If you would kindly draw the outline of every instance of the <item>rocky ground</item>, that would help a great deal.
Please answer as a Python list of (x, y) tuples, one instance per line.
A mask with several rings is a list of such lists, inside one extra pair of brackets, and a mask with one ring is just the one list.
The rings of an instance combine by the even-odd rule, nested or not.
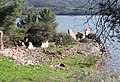
[(63, 56), (67, 56), (67, 55), (76, 53), (87, 56), (91, 55), (94, 56), (98, 56), (103, 53), (102, 50), (101, 46), (97, 43), (91, 42), (92, 43), (88, 43), (78, 46), (76, 46), (72, 48), (66, 50), (62, 52)]
[(40, 48), (36, 48), (32, 50), (30, 50), (26, 48), (21, 48), (21, 47), (9, 49), (0, 50), (0, 55), (5, 57), (9, 57), (14, 59), (16, 60), (18, 64), (25, 65), (30, 65), (28, 64), (34, 65), (42, 61), (51, 61), (55, 58), (63, 58), (70, 55), (71, 54), (78, 53), (78, 54), (87, 56), (89, 55), (96, 56), (100, 56), (98, 55), (102, 54), (100, 45), (97, 43), (92, 42), (90, 43), (83, 44), (79, 46), (75, 46), (71, 48), (65, 50), (61, 52), (59, 56), (56, 55), (59, 53), (48, 51), (46, 51), (42, 52), (44, 51)]
[(24, 48), (20, 48), (19, 46), (19, 48), (5, 49), (0, 51), (0, 55), (5, 57), (9, 57), (15, 59), (16, 60), (18, 64), (26, 65), (30, 64), (33, 65), (39, 62), (44, 60), (44, 59), (43, 55), (37, 55), (40, 54), (40, 50), (37, 49), (31, 50)]

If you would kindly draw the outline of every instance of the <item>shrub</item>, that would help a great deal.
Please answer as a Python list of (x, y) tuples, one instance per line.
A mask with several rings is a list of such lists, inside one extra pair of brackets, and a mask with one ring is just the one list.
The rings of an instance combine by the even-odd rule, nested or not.
[(91, 39), (96, 39), (97, 36), (95, 34), (91, 33), (87, 35), (86, 38)]
[(10, 40), (10, 37), (6, 35), (4, 35), (3, 38), (3, 43), (5, 48), (10, 48), (14, 46), (14, 42)]
[(89, 55), (89, 57), (88, 55), (85, 61), (85, 62), (91, 64), (89, 65), (93, 65), (97, 62), (98, 58), (95, 56)]
[(83, 43), (88, 43), (89, 41), (89, 39), (85, 38), (83, 39), (81, 39), (80, 42)]
[(82, 39), (83, 38), (83, 34), (79, 32), (76, 34), (76, 38), (78, 39)]
[(94, 40), (100, 44), (102, 43), (100, 39), (101, 38), (92, 33), (91, 33), (87, 35), (86, 38)]
[(73, 43), (73, 40), (70, 35), (69, 35), (65, 33), (60, 33), (56, 35), (55, 44), (58, 45), (65, 45), (63, 46), (68, 45)]

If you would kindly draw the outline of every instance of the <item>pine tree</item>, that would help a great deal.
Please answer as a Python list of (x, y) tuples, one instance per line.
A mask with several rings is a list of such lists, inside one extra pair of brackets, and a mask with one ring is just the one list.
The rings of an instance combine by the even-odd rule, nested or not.
[(56, 31), (57, 24), (56, 20), (56, 16), (54, 12), (49, 8), (44, 8), (40, 11), (42, 12), (39, 12), (39, 13), (41, 17), (40, 22), (44, 23), (44, 24), (46, 31), (46, 35), (47, 35), (46, 39), (48, 39), (48, 40), (52, 38), (54, 35)]
[(25, 0), (14, 0), (14, 4), (13, 2), (11, 10), (14, 12), (10, 13), (10, 15), (6, 16), (5, 21), (6, 22), (4, 32), (5, 30), (5, 34), (9, 35), (12, 41), (20, 40), (23, 39), (24, 35), (23, 37), (25, 30), (26, 29), (22, 29), (18, 28), (16, 22), (15, 24), (16, 18), (22, 18), (22, 12), (24, 1)]
[(0, 11), (5, 5), (5, 0), (0, 0)]
[[(0, 23), (0, 25), (2, 28), (2, 30), (7, 37), (11, 39), (8, 41), (15, 42), (19, 40), (22, 40), (24, 37), (26, 30), (27, 29), (22, 28), (18, 28), (16, 22), (16, 18), (21, 18), (22, 20), (23, 17), (22, 12), (24, 4), (24, 0), (14, 0), (12, 4), (4, 4), (6, 5), (2, 7), (1, 5), (0, 8), (0, 15), (2, 19)], [(1, 1), (0, 4), (3, 4)]]
[(34, 45), (39, 46), (40, 45), (42, 41), (51, 40), (55, 34), (56, 32), (56, 28), (57, 24), (55, 14), (50, 8), (45, 8), (41, 10), (39, 14), (39, 19), (38, 17), (39, 21), (40, 22), (34, 22), (30, 24), (33, 26), (29, 27), (29, 29), (26, 33), (26, 38), (28, 38), (30, 42), (31, 41)]
[(36, 14), (31, 8), (28, 12), (28, 13), (27, 17), (26, 22), (29, 24), (33, 22), (36, 22)]
[[(7, 27), (11, 25), (17, 25), (15, 23), (16, 18), (18, 18), (18, 17), (21, 18), (22, 17), (22, 9), (23, 9), (24, 0), (14, 0), (13, 4), (12, 5), (10, 5), (10, 9), (8, 9), (12, 11), (13, 12), (6, 16), (5, 21), (6, 21), (6, 23), (8, 23), (8, 24), (6, 24), (7, 25)], [(10, 23), (10, 24), (9, 24)]]
[(4, 0), (0, 0), (0, 27), (3, 27), (5, 18), (9, 13), (12, 13), (8, 10), (12, 7), (8, 7), (8, 5), (6, 5), (6, 1)]

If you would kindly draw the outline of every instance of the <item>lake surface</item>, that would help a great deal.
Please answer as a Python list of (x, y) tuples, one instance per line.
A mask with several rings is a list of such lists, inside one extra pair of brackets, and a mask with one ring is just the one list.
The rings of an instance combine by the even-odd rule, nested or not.
[[(88, 21), (86, 20), (90, 17), (89, 15), (77, 16), (59, 16), (59, 14), (56, 18), (56, 19), (58, 23), (57, 32), (67, 32), (68, 29), (72, 29), (76, 32), (83, 32), (85, 28), (89, 27), (92, 28), (92, 29), (95, 33), (95, 24), (97, 21), (97, 17), (93, 17), (88, 23), (84, 23)], [(108, 43), (107, 44), (108, 48), (109, 46), (108, 50), (111, 57), (107, 59), (104, 61), (105, 63), (103, 67), (104, 68), (115, 70), (119, 70), (120, 72), (120, 44), (117, 42), (113, 43), (116, 45), (112, 45)]]
[(57, 16), (56, 19), (58, 23), (57, 32), (67, 32), (68, 29), (74, 29), (77, 33), (78, 31), (81, 32), (85, 29), (84, 28), (90, 27), (91, 28), (92, 28), (96, 25), (94, 25), (95, 23), (95, 19), (94, 17), (94, 21), (90, 21), (90, 22), (85, 24), (85, 23), (90, 16), (86, 15), (82, 16)]

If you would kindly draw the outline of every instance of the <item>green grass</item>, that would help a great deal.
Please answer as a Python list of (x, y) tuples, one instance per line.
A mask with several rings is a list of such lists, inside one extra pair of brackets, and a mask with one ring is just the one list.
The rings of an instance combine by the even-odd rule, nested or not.
[[(72, 82), (72, 81), (74, 82), (73, 79), (75, 80), (77, 76), (76, 73), (77, 75), (77, 70), (83, 70), (87, 72), (92, 70), (93, 65), (89, 64), (87, 60), (86, 62), (86, 58), (85, 56), (81, 56), (77, 54), (76, 54), (65, 58), (66, 59), (57, 59), (52, 62), (42, 62), (38, 64), (40, 65), (32, 66), (17, 66), (15, 60), (7, 58), (0, 58), (0, 82)], [(65, 63), (67, 65), (68, 69), (69, 70), (54, 70), (50, 69), (50, 65), (54, 64), (58, 64), (59, 63)]]
[(11, 60), (12, 59), (8, 59), (4, 58), (6, 59), (1, 59), (0, 66), (0, 81), (3, 82), (3, 81), (6, 82), (10, 81), (13, 82), (11, 81), (17, 82), (14, 80), (21, 80), (27, 82), (31, 82), (29, 81), (36, 82), (37, 82), (38, 79), (38, 82), (41, 80), (42, 81), (48, 80), (49, 81), (48, 79), (52, 79), (52, 77), (55, 78), (59, 77), (63, 75), (64, 75), (64, 71), (63, 73), (60, 71), (55, 72), (49, 69), (49, 67), (48, 63), (41, 63), (40, 65), (36, 66), (15, 66), (15, 61)]
[(65, 50), (75, 47), (82, 45), (82, 43), (78, 43), (80, 44), (73, 44), (65, 46), (63, 46), (60, 48), (52, 48), (51, 51), (54, 52), (63, 52)]

